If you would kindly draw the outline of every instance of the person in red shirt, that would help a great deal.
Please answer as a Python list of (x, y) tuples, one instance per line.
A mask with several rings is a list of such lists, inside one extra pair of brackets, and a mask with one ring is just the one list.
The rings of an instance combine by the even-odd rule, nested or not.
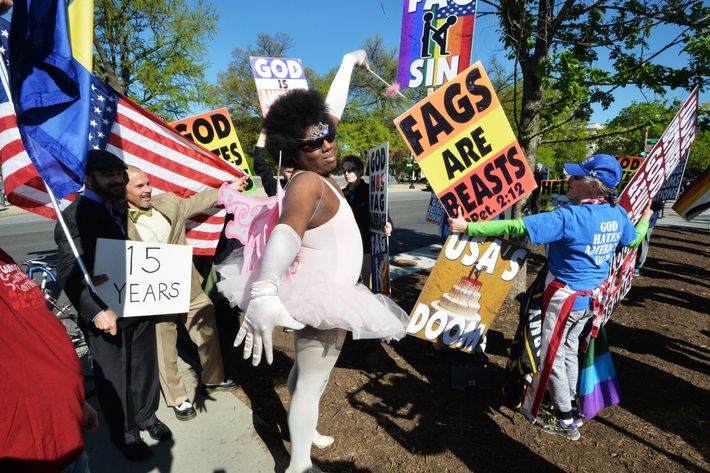
[(85, 400), (82, 374), (79, 360), (64, 326), (48, 308), (42, 292), (25, 274), (7, 253), (0, 249), (0, 372), (2, 383), (3, 406), (0, 410), (0, 471), (25, 472), (62, 472), (81, 457), (84, 450), (82, 432), (95, 430), (99, 424), (97, 414)]

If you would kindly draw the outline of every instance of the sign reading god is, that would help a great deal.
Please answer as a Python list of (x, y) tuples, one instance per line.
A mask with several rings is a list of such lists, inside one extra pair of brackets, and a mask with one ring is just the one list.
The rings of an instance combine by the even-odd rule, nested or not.
[(306, 78), (303, 65), (300, 59), (288, 58), (250, 57), (250, 63), (254, 75), (259, 101), (261, 106), (262, 116), (266, 116), (271, 105), (275, 100), (289, 91), (295, 89), (308, 89), (307, 79)]
[(489, 220), (522, 198), (536, 186), (534, 178), (481, 63), (477, 62), (400, 116), (394, 121), (446, 211), (451, 217), (459, 206), (463, 208), (464, 217), (472, 221)]
[(471, 353), (491, 325), (515, 278), (530, 252), (526, 249), (499, 238), (470, 237), (456, 233), (449, 236), (433, 269), (412, 311), (406, 332), (419, 338)]
[(185, 313), (189, 310), (191, 286), (192, 264), (192, 250), (190, 246), (106, 239), (97, 239), (94, 275), (104, 274), (108, 276), (108, 281), (95, 287), (98, 294), (119, 317), (130, 317)]

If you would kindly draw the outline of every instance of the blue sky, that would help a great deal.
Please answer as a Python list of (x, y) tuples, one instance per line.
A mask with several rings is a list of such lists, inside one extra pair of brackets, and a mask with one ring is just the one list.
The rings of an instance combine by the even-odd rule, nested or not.
[[(386, 46), (398, 49), (399, 45), (403, 0), (210, 0), (219, 12), (218, 32), (208, 46), (208, 60), (207, 79), (211, 82), (216, 82), (217, 74), (227, 69), (233, 48), (254, 46), (258, 32), (273, 34), (280, 32), (287, 32), (294, 41), (294, 47), (287, 53), (291, 57), (302, 58), (304, 65), (322, 74), (338, 65), (343, 54), (361, 48), (366, 38), (380, 34)], [(493, 14), (477, 18), (474, 35), (472, 62), (481, 60), (485, 67), (493, 55), (512, 71), (512, 64), (505, 59), (505, 53), (499, 41), (497, 18)], [(672, 100), (676, 98), (683, 100), (689, 95), (687, 91), (677, 89), (659, 97), (649, 90), (641, 91), (634, 87), (626, 87), (615, 92), (615, 101), (607, 111), (596, 106), (591, 122), (603, 123), (614, 117), (617, 112), (634, 101), (643, 102), (658, 99)], [(666, 65), (676, 67), (683, 65), (686, 60), (677, 50), (668, 50), (657, 59)], [(657, 34), (661, 41), (675, 36), (677, 31), (667, 29)], [(700, 95), (701, 104), (710, 101), (710, 94), (706, 91)], [(479, 3), (479, 11), (490, 11), (491, 7)], [(394, 77), (385, 79), (395, 81)], [(4, 16), (9, 20), (9, 14)], [(198, 113), (204, 110), (194, 110)]]
[[(234, 48), (254, 46), (258, 32), (273, 34), (284, 31), (294, 39), (294, 47), (287, 53), (291, 57), (302, 58), (304, 65), (322, 74), (338, 65), (343, 54), (361, 47), (367, 37), (380, 34), (389, 48), (399, 48), (403, 0), (264, 0), (256, 1), (234, 0), (212, 0), (220, 14), (217, 36), (209, 46), (209, 59), (211, 64), (207, 72), (208, 80), (215, 82), (218, 72), (226, 70)], [(475, 28), (472, 61), (481, 60), (485, 66), (492, 56), (496, 56), (502, 63), (508, 65), (499, 38), (497, 19), (494, 15), (478, 17)], [(615, 103), (606, 111), (596, 108), (591, 121), (603, 123), (614, 117), (617, 112), (634, 101), (643, 102), (658, 98), (672, 100), (676, 98), (685, 99), (689, 92), (676, 90), (663, 97), (656, 96), (652, 91), (646, 91), (642, 94), (635, 86), (617, 90)], [(677, 66), (685, 60), (675, 51), (670, 51), (659, 57), (666, 65)], [(479, 3), (479, 11), (490, 11), (490, 7)], [(701, 95), (701, 103), (710, 100), (707, 92)], [(665, 39), (673, 32), (665, 30), (661, 36)], [(385, 79), (395, 81), (394, 77)]]

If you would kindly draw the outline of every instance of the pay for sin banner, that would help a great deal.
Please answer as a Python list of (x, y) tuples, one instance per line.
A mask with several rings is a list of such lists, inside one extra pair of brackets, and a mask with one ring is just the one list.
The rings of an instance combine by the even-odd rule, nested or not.
[(543, 180), (540, 185), (539, 202), (539, 208), (543, 211), (551, 211), (569, 204), (570, 200), (566, 195), (569, 189), (569, 181), (567, 180), (557, 179), (559, 180)]
[(469, 353), (474, 349), (493, 321), (513, 282), (529, 253), (527, 249), (498, 238), (469, 237), (458, 233), (449, 236), (431, 273), (412, 311), (407, 328), (408, 333), (422, 339)]
[[(223, 107), (219, 109), (172, 122), (171, 125), (183, 136), (203, 146), (218, 156), (250, 174), (249, 166), (227, 108)], [(244, 193), (250, 193), (256, 189), (253, 180), (249, 176)]]
[(657, 194), (690, 147), (696, 136), (698, 109), (698, 88), (696, 88), (682, 106), (620, 196), (619, 203), (627, 212), (632, 222), (637, 223), (651, 199)]
[(643, 162), (644, 158), (641, 157), (617, 155), (616, 157), (621, 166), (623, 171), (621, 180), (618, 186), (619, 189), (623, 189), (627, 185), (638, 170)]
[(398, 83), (405, 87), (438, 86), (451, 79), (470, 65), (470, 60), (477, 3), (476, 0), (405, 0), (403, 9), (398, 72)]
[(481, 63), (477, 62), (448, 83), (395, 119), (395, 123), (448, 214), (452, 216), (459, 205), (464, 209), (464, 216), (472, 220), (487, 220), (522, 198), (536, 186), (534, 179), (503, 110)]

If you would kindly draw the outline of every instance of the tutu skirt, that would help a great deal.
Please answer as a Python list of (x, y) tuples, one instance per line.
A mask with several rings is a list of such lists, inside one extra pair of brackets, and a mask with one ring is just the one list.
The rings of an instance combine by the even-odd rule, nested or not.
[[(281, 278), (279, 290), (279, 298), (290, 315), (298, 321), (308, 326), (322, 330), (337, 328), (351, 331), (354, 339), (373, 339), (398, 340), (406, 336), (406, 326), (409, 320), (408, 314), (389, 298), (379, 294), (374, 294), (362, 284), (342, 284), (330, 278), (328, 272), (321, 269), (310, 270), (302, 264), (294, 274)], [(248, 309), (251, 285), (256, 275), (252, 272), (242, 273), (243, 263), (243, 254), (240, 248), (231, 254), (222, 264), (216, 266), (222, 280), (217, 283), (218, 290), (228, 299), (232, 307), (237, 306), (244, 311)]]

